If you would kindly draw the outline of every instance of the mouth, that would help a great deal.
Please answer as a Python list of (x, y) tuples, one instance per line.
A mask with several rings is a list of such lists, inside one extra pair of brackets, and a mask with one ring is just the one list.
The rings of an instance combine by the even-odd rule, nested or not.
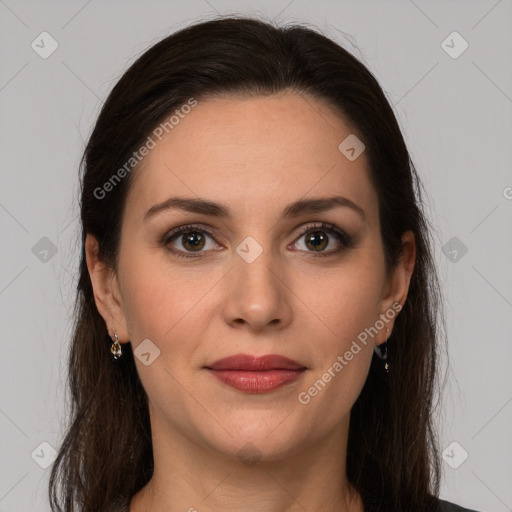
[(204, 367), (221, 382), (235, 389), (248, 393), (265, 393), (275, 390), (298, 380), (307, 368), (299, 363), (283, 356), (273, 354), (259, 357), (242, 354), (236, 354), (219, 360)]

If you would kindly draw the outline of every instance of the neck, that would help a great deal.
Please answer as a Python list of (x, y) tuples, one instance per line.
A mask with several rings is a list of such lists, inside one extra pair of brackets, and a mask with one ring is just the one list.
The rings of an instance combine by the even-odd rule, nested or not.
[(345, 473), (346, 443), (348, 436), (348, 418), (327, 436), (312, 443), (306, 440), (291, 453), (263, 457), (256, 448), (248, 444), (242, 452), (233, 457), (191, 439), (175, 430), (168, 432), (163, 427), (164, 423), (152, 422), (154, 472), (150, 481), (131, 501), (129, 512), (212, 512), (222, 510), (253, 512), (315, 512), (364, 512), (362, 501), (359, 495), (347, 482)]

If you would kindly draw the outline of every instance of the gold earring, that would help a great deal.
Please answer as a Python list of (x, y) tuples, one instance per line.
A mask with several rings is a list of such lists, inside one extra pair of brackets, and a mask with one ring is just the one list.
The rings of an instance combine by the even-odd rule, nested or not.
[(111, 346), (111, 352), (113, 356), (114, 360), (115, 359), (121, 358), (122, 352), (121, 346), (119, 342), (117, 332), (116, 334), (115, 328), (113, 328), (115, 340), (113, 342)]

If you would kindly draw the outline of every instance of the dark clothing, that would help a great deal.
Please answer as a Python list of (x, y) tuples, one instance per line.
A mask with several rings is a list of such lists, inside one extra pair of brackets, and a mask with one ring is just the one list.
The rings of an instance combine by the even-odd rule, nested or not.
[(443, 500), (439, 500), (440, 508), (441, 512), (477, 512), (472, 509), (470, 509), (464, 508), (450, 502), (445, 501)]

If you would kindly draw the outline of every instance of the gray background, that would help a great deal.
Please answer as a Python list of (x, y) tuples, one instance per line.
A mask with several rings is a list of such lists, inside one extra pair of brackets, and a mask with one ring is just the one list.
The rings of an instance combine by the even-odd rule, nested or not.
[[(176, 29), (218, 14), (238, 13), (259, 14), (283, 22), (308, 22), (339, 42), (366, 63), (379, 80), (395, 108), (413, 159), (428, 190), (427, 210), (435, 227), (435, 252), (445, 296), (451, 371), (443, 398), (439, 425), (444, 453), (442, 497), (485, 512), (512, 511), (512, 374), (511, 370), (512, 342), (512, 236), (512, 115), (512, 1), (334, 1), (276, 0), (259, 2), (215, 0), (165, 1), (85, 1), (49, 2), (0, 0), (0, 100), (1, 159), (0, 224), (2, 239), (0, 289), (1, 354), (0, 367), (0, 512), (49, 510), (45, 492), (50, 469), (39, 467), (51, 459), (51, 446), (57, 447), (66, 421), (65, 402), (66, 355), (71, 329), (70, 317), (78, 264), (77, 223), (77, 168), (83, 147), (107, 93), (130, 63), (149, 46)], [(58, 49), (45, 60), (30, 46), (45, 30), (58, 42)], [(463, 41), (446, 37), (456, 30), (470, 46), (455, 59), (444, 50), (459, 52)]]

